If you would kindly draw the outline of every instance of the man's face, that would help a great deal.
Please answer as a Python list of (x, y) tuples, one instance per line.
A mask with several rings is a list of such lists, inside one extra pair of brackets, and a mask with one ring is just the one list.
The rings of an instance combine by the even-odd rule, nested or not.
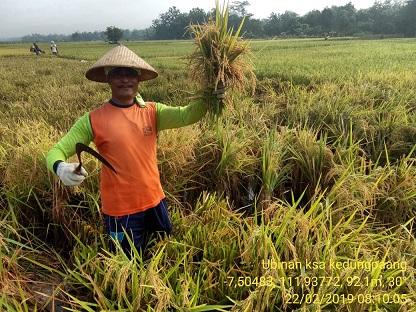
[(129, 68), (120, 67), (114, 69), (109, 72), (108, 77), (108, 81), (112, 91), (112, 96), (117, 99), (122, 100), (129, 100), (133, 99), (136, 95), (138, 90), (139, 77), (137, 72), (133, 69)]

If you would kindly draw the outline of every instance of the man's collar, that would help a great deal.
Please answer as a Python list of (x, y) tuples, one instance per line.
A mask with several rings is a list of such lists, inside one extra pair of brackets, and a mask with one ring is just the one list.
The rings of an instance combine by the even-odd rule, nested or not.
[(127, 108), (132, 106), (135, 104), (136, 104), (141, 108), (145, 108), (146, 106), (146, 104), (140, 94), (137, 94), (133, 101), (133, 103), (129, 105), (126, 105), (122, 103), (118, 100), (114, 98), (109, 99), (109, 103), (117, 107), (123, 108)]
[(109, 101), (109, 103), (117, 107), (122, 108), (128, 108), (134, 105), (135, 103), (135, 101), (133, 101), (133, 103), (129, 105), (126, 105), (124, 104), (118, 100), (114, 98), (111, 98)]

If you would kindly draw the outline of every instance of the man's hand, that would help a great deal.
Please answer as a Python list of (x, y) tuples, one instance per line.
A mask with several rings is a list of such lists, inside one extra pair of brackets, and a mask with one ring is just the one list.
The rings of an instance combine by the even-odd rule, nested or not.
[(86, 170), (82, 167), (81, 166), (81, 170), (80, 174), (75, 173), (75, 170), (79, 164), (77, 163), (71, 163), (61, 162), (58, 166), (56, 172), (57, 170), (57, 174), (65, 186), (75, 186), (81, 184), (85, 178), (88, 174)]
[(224, 84), (220, 82), (219, 84), (218, 82), (217, 90), (214, 90), (211, 94), (216, 96), (218, 100), (224, 100), (225, 96), (225, 89)]

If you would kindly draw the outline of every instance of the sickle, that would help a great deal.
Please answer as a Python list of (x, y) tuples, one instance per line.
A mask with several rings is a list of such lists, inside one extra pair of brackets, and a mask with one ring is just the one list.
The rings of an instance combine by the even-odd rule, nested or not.
[(80, 175), (81, 173), (81, 165), (82, 167), (81, 154), (82, 152), (86, 152), (92, 155), (117, 174), (117, 173), (113, 166), (102, 156), (97, 152), (88, 146), (82, 143), (76, 143), (76, 153), (78, 158), (79, 164), (77, 168), (75, 169), (75, 173)]

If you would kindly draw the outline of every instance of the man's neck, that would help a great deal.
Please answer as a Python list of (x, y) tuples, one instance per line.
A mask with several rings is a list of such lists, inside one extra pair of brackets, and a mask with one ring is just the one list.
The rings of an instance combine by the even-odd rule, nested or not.
[(114, 101), (117, 105), (124, 106), (131, 106), (134, 102), (134, 97), (132, 98), (123, 99), (117, 98), (113, 96), (112, 97), (113, 103)]

